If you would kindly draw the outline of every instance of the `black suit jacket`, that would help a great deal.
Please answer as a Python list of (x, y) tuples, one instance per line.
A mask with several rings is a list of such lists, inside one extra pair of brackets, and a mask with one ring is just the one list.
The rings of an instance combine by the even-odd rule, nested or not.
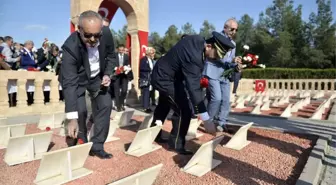
[(39, 48), (37, 51), (37, 56), (38, 64), (41, 64), (48, 59), (46, 59), (46, 54), (44, 54), (44, 52), (43, 48)]
[[(185, 87), (190, 95), (190, 98), (194, 106), (195, 114), (206, 112), (206, 108), (203, 101), (204, 98), (202, 94), (202, 90), (200, 84), (200, 79), (201, 79), (204, 66), (204, 61), (205, 39), (198, 35), (192, 35), (185, 38), (181, 40), (167, 52), (167, 54), (161, 57), (156, 63), (152, 72), (151, 83), (155, 89), (168, 95), (173, 97), (177, 96), (175, 90), (177, 88), (179, 89)], [(183, 81), (186, 81), (184, 86)]]
[[(78, 32), (73, 32), (67, 39), (62, 47), (63, 51), (63, 61), (61, 67), (60, 79), (62, 86), (65, 99), (65, 112), (72, 112), (77, 111), (77, 100), (78, 96), (84, 93), (87, 87), (91, 75), (90, 64), (88, 58), (88, 53), (86, 45), (82, 41)], [(116, 56), (114, 50), (113, 38), (111, 32), (108, 27), (103, 27), (102, 32), (102, 36), (99, 41), (100, 43), (98, 47), (100, 64), (100, 72), (98, 77), (100, 79), (105, 75), (111, 76), (113, 70), (117, 65), (117, 61)], [(89, 89), (89, 91), (98, 91), (101, 86), (98, 86), (93, 89)]]

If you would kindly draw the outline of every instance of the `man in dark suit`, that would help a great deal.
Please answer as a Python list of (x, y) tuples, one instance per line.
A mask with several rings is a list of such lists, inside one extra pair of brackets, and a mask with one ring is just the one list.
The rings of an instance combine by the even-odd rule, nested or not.
[[(128, 83), (129, 79), (129, 75), (124, 73), (120, 73), (122, 74), (115, 75), (113, 76), (112, 83), (113, 87), (112, 88), (114, 92), (115, 104), (116, 107), (118, 112), (126, 110), (125, 109), (124, 104), (127, 93)], [(119, 45), (118, 48), (117, 58), (118, 64), (117, 62), (117, 67), (126, 66), (130, 65), (129, 58), (129, 56), (123, 52), (125, 48), (124, 45)]]
[(101, 16), (97, 13), (93, 11), (84, 11), (79, 18), (79, 22), (78, 31), (71, 34), (67, 39), (62, 47), (63, 51), (63, 60), (61, 68), (61, 82), (64, 94), (66, 118), (69, 119), (68, 128), (68, 133), (70, 137), (80, 139), (88, 143), (86, 122), (87, 116), (87, 111), (85, 99), (85, 92), (88, 91), (91, 98), (94, 123), (94, 133), (90, 140), (94, 143), (89, 154), (94, 155), (104, 159), (111, 158), (112, 155), (104, 151), (103, 145), (108, 135), (109, 129), (110, 116), (112, 108), (112, 103), (111, 98), (107, 90), (110, 84), (110, 77), (113, 70), (117, 64), (116, 56), (114, 51), (113, 38), (108, 27), (103, 27), (103, 21)]
[[(202, 90), (200, 83), (204, 66), (205, 57), (211, 60), (217, 60), (223, 58), (227, 51), (234, 48), (234, 45), (224, 36), (217, 32), (213, 32), (213, 36), (209, 39), (206, 40), (202, 37), (198, 35), (194, 35), (186, 36), (168, 51), (167, 54), (159, 59), (154, 67), (152, 74), (151, 83), (154, 88), (158, 90), (160, 94), (159, 98), (159, 102), (155, 110), (152, 126), (154, 126), (156, 120), (161, 120), (163, 124), (171, 108), (175, 111), (172, 120), (173, 128), (172, 128), (168, 142), (169, 149), (174, 150), (178, 153), (184, 155), (190, 155), (193, 153), (184, 149), (186, 135), (188, 130), (192, 115), (192, 110), (188, 103), (191, 100), (195, 114), (197, 114), (201, 120), (203, 120), (206, 131), (212, 134), (216, 134), (216, 130), (215, 126), (210, 119), (203, 101)], [(164, 142), (160, 135), (155, 140), (159, 142)], [(190, 97), (189, 101), (188, 99), (187, 91)]]
[[(46, 39), (43, 43), (41, 49), (40, 47), (37, 51), (37, 56), (38, 64), (40, 64), (46, 61), (47, 60), (47, 56), (50, 48), (48, 40)], [(45, 71), (49, 71), (48, 70), (46, 67), (41, 70)]]

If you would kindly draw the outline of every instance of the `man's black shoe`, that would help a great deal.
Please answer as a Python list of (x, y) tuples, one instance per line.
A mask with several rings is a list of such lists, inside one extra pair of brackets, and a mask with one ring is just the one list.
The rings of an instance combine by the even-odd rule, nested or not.
[(180, 149), (176, 149), (169, 147), (169, 150), (174, 151), (179, 154), (182, 155), (192, 155), (195, 154), (191, 151), (184, 149), (185, 148)]
[(228, 128), (226, 125), (220, 126), (222, 125), (218, 125), (217, 128), (217, 130), (221, 132), (225, 132), (231, 134), (235, 133), (234, 132), (233, 130), (229, 129)]
[(144, 112), (147, 113), (152, 113), (153, 111), (152, 110), (148, 108), (147, 110), (146, 108)]
[(155, 142), (160, 143), (167, 143), (168, 141), (168, 140), (160, 138), (162, 137), (157, 137), (155, 140)]
[(101, 151), (90, 151), (89, 154), (91, 156), (96, 156), (100, 158), (101, 159), (109, 159), (113, 157), (113, 155), (108, 153), (103, 150), (99, 150)]

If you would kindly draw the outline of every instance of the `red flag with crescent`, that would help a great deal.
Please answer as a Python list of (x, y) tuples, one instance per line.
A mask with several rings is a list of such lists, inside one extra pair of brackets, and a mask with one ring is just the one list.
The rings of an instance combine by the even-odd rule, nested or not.
[(107, 18), (110, 22), (108, 23), (111, 23), (111, 21), (117, 10), (119, 8), (113, 1), (109, 0), (103, 0), (99, 7), (98, 12), (103, 18)]

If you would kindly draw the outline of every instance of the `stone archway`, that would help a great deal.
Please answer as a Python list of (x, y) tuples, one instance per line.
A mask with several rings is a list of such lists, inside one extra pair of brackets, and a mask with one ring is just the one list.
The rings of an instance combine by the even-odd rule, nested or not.
[(133, 84), (138, 96), (139, 94), (138, 82), (139, 70), (139, 62), (141, 57), (145, 55), (145, 51), (148, 45), (149, 18), (148, 12), (149, 4), (148, 0), (71, 0), (71, 31), (75, 31), (78, 23), (78, 18), (81, 12), (88, 10), (93, 10), (98, 11), (103, 17), (107, 17), (111, 21), (118, 8), (121, 8), (124, 13), (126, 17), (128, 26), (127, 30), (128, 34), (127, 36), (126, 47), (130, 49), (131, 64), (134, 76)]

